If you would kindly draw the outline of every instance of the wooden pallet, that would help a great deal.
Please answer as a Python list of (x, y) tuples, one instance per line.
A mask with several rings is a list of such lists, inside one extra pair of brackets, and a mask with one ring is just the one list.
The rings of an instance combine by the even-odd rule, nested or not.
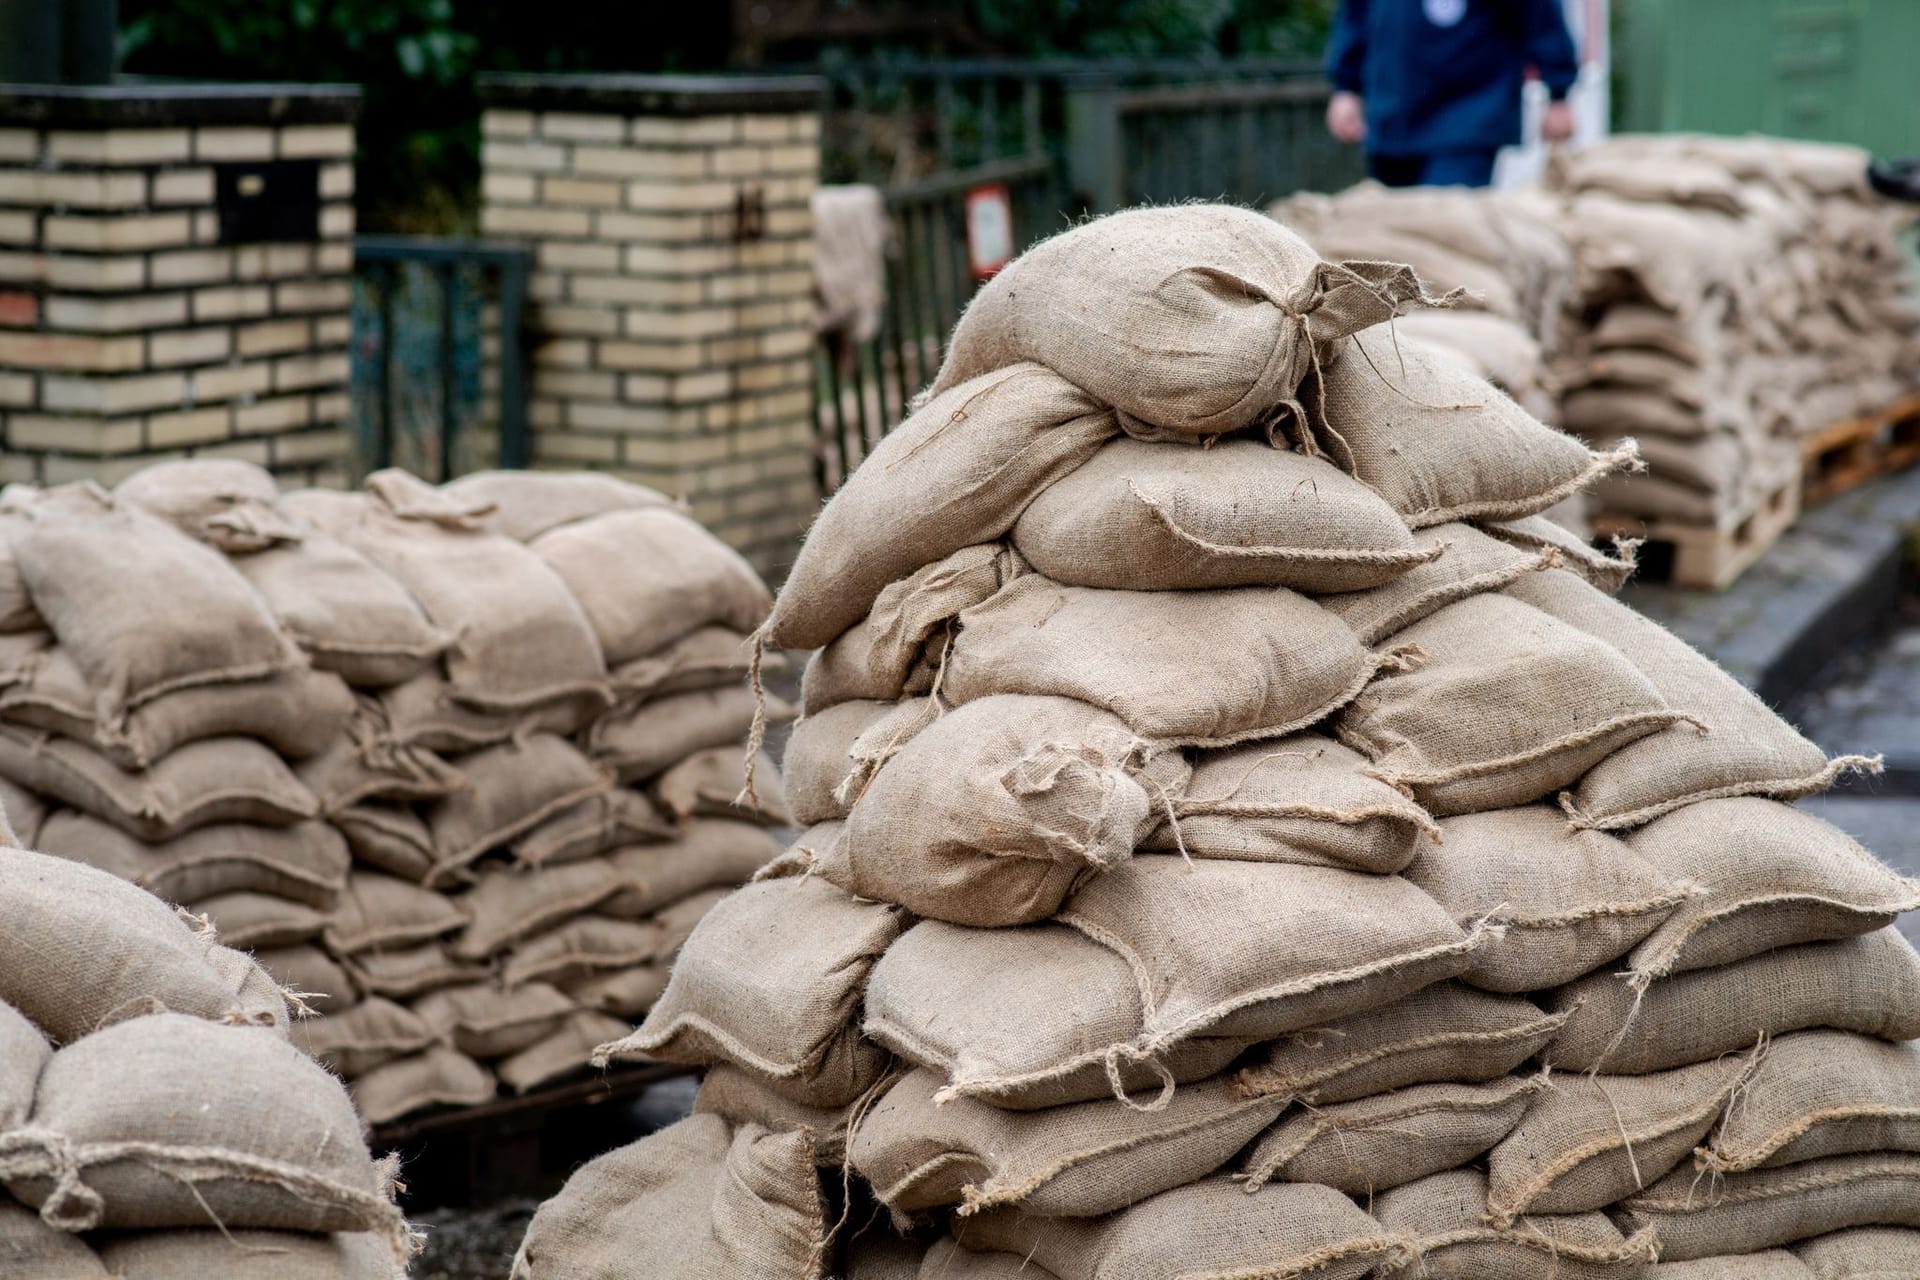
[(1755, 563), (1796, 520), (1801, 509), (1800, 478), (1796, 476), (1772, 492), (1745, 518), (1725, 526), (1690, 525), (1675, 521), (1606, 514), (1593, 518), (1595, 538), (1622, 536), (1645, 539), (1639, 554), (1639, 579), (1704, 590), (1723, 590)]
[(1842, 421), (1804, 438), (1801, 443), (1804, 480), (1802, 501), (1808, 505), (1823, 502), (1878, 477), (1910, 467), (1920, 460), (1920, 393), (1914, 393), (1877, 412)]

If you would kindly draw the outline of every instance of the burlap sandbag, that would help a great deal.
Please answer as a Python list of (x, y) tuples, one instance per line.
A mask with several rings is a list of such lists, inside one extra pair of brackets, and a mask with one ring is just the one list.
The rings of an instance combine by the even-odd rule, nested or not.
[(725, 1060), (766, 1077), (777, 1092), (812, 1106), (848, 1105), (874, 1083), (885, 1062), (885, 1051), (859, 1036), (859, 1008), (868, 973), (905, 924), (898, 909), (851, 898), (835, 887), (813, 877), (790, 877), (749, 884), (719, 903), (698, 925), (675, 963), (669, 988), (638, 1030), (597, 1054), (599, 1063), (650, 1058), (699, 1065)]
[(38, 1076), (52, 1053), (52, 1047), (34, 1024), (5, 1001), (0, 1001), (0, 1134), (26, 1123), (31, 1111)]
[(398, 999), (407, 999), (441, 987), (485, 980), (490, 974), (489, 968), (479, 963), (457, 959), (442, 945), (434, 943), (410, 948), (363, 953), (347, 959), (346, 967), (357, 985), (366, 992)]
[(1897, 1041), (1920, 1038), (1920, 955), (1892, 928), (1857, 938), (1778, 949), (1734, 964), (1672, 975), (1636, 991), (1621, 975), (1599, 972), (1550, 994), (1549, 1007), (1570, 1013), (1569, 1021), (1544, 1057), (1560, 1069), (1637, 1073), (1681, 1066), (1752, 1046), (1759, 1037), (1824, 1026)]
[(284, 826), (316, 816), (320, 809), (314, 795), (269, 748), (252, 739), (225, 737), (188, 743), (140, 773), (121, 769), (101, 754), (74, 740), (0, 726), (0, 772), (19, 783), (105, 821), (147, 842), (163, 841), (210, 824), (226, 822)]
[(1386, 1266), (1375, 1274), (1382, 1280), (1617, 1280), (1638, 1280), (1653, 1273), (1648, 1266), (1659, 1253), (1655, 1233), (1642, 1230), (1629, 1239), (1600, 1213), (1530, 1216), (1521, 1223), (1499, 1228), (1485, 1222), (1489, 1181), (1479, 1170), (1463, 1169), (1435, 1175), (1385, 1193), (1372, 1205), (1382, 1228), (1411, 1237), (1419, 1261)]
[(779, 839), (759, 825), (726, 819), (704, 818), (688, 826), (681, 835), (669, 841), (632, 846), (612, 853), (607, 860), (628, 882), (627, 886), (599, 906), (601, 913), (624, 919), (641, 919), (702, 890), (744, 883), (782, 851)]
[(1613, 540), (1613, 553), (1609, 554), (1594, 547), (1590, 542), (1546, 516), (1534, 516), (1519, 520), (1482, 525), (1485, 534), (1517, 546), (1537, 551), (1551, 548), (1560, 552), (1564, 566), (1607, 594), (1617, 594), (1636, 571), (1639, 540), (1617, 537)]
[(1086, 222), (1028, 249), (975, 295), (954, 332), (933, 390), (938, 394), (989, 371), (1029, 359), (1047, 366), (1118, 411), (1129, 432), (1146, 436), (1197, 437), (1225, 434), (1270, 418), (1291, 401), (1322, 345), (1393, 316), (1403, 303), (1425, 297), (1410, 268), (1375, 262), (1326, 263), (1302, 238), (1256, 211), (1219, 204), (1133, 209)]
[(124, 1277), (124, 1271), (109, 1272), (94, 1251), (78, 1237), (47, 1225), (35, 1214), (22, 1206), (0, 1199), (0, 1274), (34, 1280), (114, 1280)]
[(1755, 1251), (1849, 1228), (1873, 1225), (1920, 1227), (1920, 1155), (1887, 1153), (1849, 1156), (1728, 1175), (1707, 1185), (1696, 1170), (1684, 1167), (1614, 1208), (1612, 1217), (1624, 1229), (1654, 1228), (1661, 1242), (1661, 1258), (1673, 1261)]
[(563, 1190), (538, 1210), (512, 1264), (512, 1280), (626, 1280), (638, 1268), (659, 1280), (729, 1280), (757, 1276), (812, 1280), (825, 1274), (830, 1236), (809, 1137), (804, 1131), (773, 1133), (755, 1124), (733, 1127), (715, 1115), (695, 1115), (642, 1140), (599, 1157), (576, 1171)]
[(1118, 717), (1072, 699), (1006, 695), (981, 698), (940, 717), (907, 742), (879, 770), (848, 816), (845, 838), (851, 879), (844, 887), (859, 896), (900, 903), (922, 915), (992, 928), (1051, 916), (1079, 880), (1124, 861), (1156, 821), (1165, 797), (1179, 793), (1189, 769), (1176, 751), (1153, 752)]
[(1237, 1086), (1242, 1092), (1292, 1097), (1310, 1105), (1327, 1106), (1431, 1082), (1488, 1082), (1509, 1074), (1547, 1045), (1566, 1022), (1567, 1014), (1546, 1014), (1525, 999), (1479, 991), (1452, 981), (1428, 987), (1388, 1005), (1320, 1026), (1297, 1030), (1263, 1049), (1257, 1063), (1239, 1072)]
[(1838, 828), (1814, 816), (1778, 802), (1748, 797), (1703, 802), (1672, 812), (1630, 835), (1628, 842), (1634, 853), (1668, 877), (1701, 888), (1634, 950), (1629, 961), (1635, 985), (1643, 986), (1669, 974), (1733, 963), (1775, 948), (1869, 933), (1891, 924), (1899, 913), (1920, 907), (1920, 884), (1891, 870)]
[(416, 1011), (379, 996), (372, 996), (336, 1013), (298, 1023), (293, 1030), (291, 1040), (323, 1065), (350, 1080), (365, 1075), (385, 1063), (430, 1049), (442, 1040), (442, 1034)]
[(460, 792), (466, 784), (461, 774), (433, 751), (393, 741), (378, 704), (364, 698), (346, 732), (321, 754), (298, 764), (297, 775), (318, 799), (321, 812), (329, 817), (371, 800), (428, 801)]
[[(1116, 1084), (1109, 1076), (1109, 1046), (1136, 1036), (1143, 1021), (1140, 992), (1126, 964), (1115, 953), (1060, 925), (1044, 924), (1008, 929), (976, 929), (924, 920), (901, 935), (874, 966), (867, 985), (864, 1031), (907, 1060), (946, 1074), (949, 1096), (976, 1098), (1000, 1107), (1028, 1110), (1112, 1097)], [(1121, 1090), (1144, 1090), (1169, 1077), (1182, 1085), (1217, 1073), (1249, 1045), (1248, 1039), (1199, 1037), (1169, 1046), (1157, 1061), (1114, 1060)]]
[(191, 930), (170, 906), (119, 877), (75, 862), (31, 852), (0, 849), (0, 996), (56, 1043), (70, 1043), (115, 1021), (162, 1008), (213, 1020), (241, 1020), (233, 992), (209, 960), (210, 941)]
[(1531, 1099), (1546, 1083), (1544, 1075), (1507, 1077), (1489, 1084), (1427, 1084), (1326, 1107), (1314, 1107), (1294, 1112), (1259, 1137), (1239, 1176), (1251, 1192), (1273, 1181), (1322, 1183), (1363, 1198), (1474, 1161), (1506, 1137), (1519, 1123)]
[(144, 843), (113, 826), (75, 811), (61, 810), (49, 817), (40, 830), (41, 850), (106, 870), (174, 903), (192, 902), (230, 892), (250, 891), (274, 895), (323, 910), (333, 910), (347, 881), (351, 858), (344, 839), (328, 824), (311, 820), (283, 828), (233, 824), (206, 826), (157, 844)]
[(354, 857), (364, 864), (415, 883), (424, 882), (433, 874), (435, 859), (431, 833), (424, 820), (409, 806), (371, 802), (350, 807), (330, 814), (329, 821), (346, 839)]
[(782, 765), (783, 790), (794, 821), (804, 827), (842, 819), (866, 793), (878, 768), (895, 755), (911, 738), (943, 713), (928, 696), (898, 702), (855, 701), (837, 704), (798, 720), (790, 734)]
[(1172, 802), (1173, 813), (1144, 838), (1140, 847), (1161, 852), (1181, 851), (1192, 857), (1341, 867), (1388, 874), (1402, 870), (1439, 832), (1439, 826), (1413, 800), (1373, 776), (1364, 757), (1327, 737), (1307, 733), (1200, 754), (1185, 792)]
[(437, 938), (466, 926), (470, 915), (455, 900), (393, 876), (357, 869), (350, 876), (325, 933), (328, 948), (334, 955), (348, 956), (359, 951), (387, 947), (403, 947)]
[(950, 1238), (942, 1238), (934, 1243), (917, 1265), (906, 1265), (898, 1271), (874, 1269), (871, 1273), (860, 1269), (866, 1258), (857, 1240), (850, 1250), (847, 1280), (1059, 1280), (1056, 1276), (1029, 1257), (1001, 1251), (975, 1251), (964, 1248)]
[(629, 845), (671, 838), (674, 828), (642, 793), (622, 787), (589, 797), (555, 813), (509, 842), (509, 849), (517, 862), (536, 867), (557, 864), (593, 857)]
[(504, 951), (516, 941), (598, 907), (626, 889), (637, 887), (639, 881), (609, 858), (598, 858), (542, 868), (490, 867), (479, 875), (475, 884), (457, 898), (459, 918), (468, 922), (449, 948), (461, 959), (480, 961)]
[(307, 905), (268, 894), (241, 891), (215, 895), (183, 904), (186, 910), (207, 920), (227, 944), (245, 949), (296, 945), (320, 938), (330, 916)]
[(404, 1228), (387, 1178), (369, 1157), (351, 1101), (338, 1081), (271, 1030), (224, 1026), (176, 1014), (158, 1014), (110, 1026), (58, 1051), (42, 1073), (31, 1124), (0, 1139), (0, 1173), (12, 1193), (61, 1228), (260, 1227), (304, 1231), (381, 1231), (398, 1240)]
[[(616, 920), (592, 915), (584, 915), (521, 941), (505, 956), (499, 971), (503, 983), (509, 990), (529, 982), (541, 981), (563, 986), (654, 962), (662, 953), (662, 932), (657, 922)], [(475, 970), (483, 978), (486, 970)]]
[(237, 557), (279, 544), (300, 541), (300, 526), (277, 509), (278, 488), (272, 475), (262, 466), (236, 459), (199, 457), (153, 463), (121, 481), (112, 492), (117, 501), (130, 503), (166, 521), (184, 533)]
[(1139, 440), (1112, 440), (1080, 468), (1050, 485), (1032, 502), (1013, 529), (1013, 544), (1038, 572), (1067, 585), (1143, 592), (1275, 585), (1313, 593), (1355, 591), (1379, 585), (1434, 557), (1438, 548), (1417, 545), (1399, 516), (1374, 492), (1325, 461), (1251, 440), (1227, 441), (1207, 449), (1159, 447)]
[[(1813, 1273), (1789, 1251), (1776, 1249), (1759, 1251), (1747, 1254), (1707, 1257), (1686, 1261), (1663, 1262), (1645, 1272), (1646, 1280), (1811, 1280)], [(1849, 1280), (1862, 1280), (1853, 1273), (1836, 1271), (1835, 1276), (1845, 1276)]]
[(4, 777), (0, 777), (0, 824), (12, 833), (11, 847), (31, 848), (35, 847), (40, 829), (52, 808), (44, 798)]
[(1523, 574), (1553, 566), (1563, 558), (1551, 549), (1524, 550), (1487, 536), (1468, 524), (1454, 522), (1426, 528), (1414, 536), (1416, 544), (1433, 552), (1437, 557), (1380, 586), (1323, 597), (1318, 602), (1349, 625), (1363, 644), (1375, 645), (1454, 602), (1483, 592), (1499, 590)]
[[(75, 485), (43, 493), (25, 508), (26, 524), (11, 539), (14, 556), (39, 612), (97, 694), (101, 721), (115, 724), (131, 707), (178, 688), (263, 677), (301, 665), (304, 660), (260, 599), (225, 557), (130, 503), (118, 502), (94, 485)], [(156, 633), (168, 637), (165, 644), (152, 643)]]
[(1677, 724), (1683, 718), (1627, 658), (1601, 641), (1503, 594), (1484, 594), (1459, 601), (1393, 636), (1395, 644), (1419, 647), (1426, 659), (1414, 670), (1385, 673), (1362, 691), (1334, 723), (1341, 740), (1368, 755), (1383, 778), (1412, 792), (1429, 810), (1440, 816), (1523, 805), (1566, 787), (1622, 747)]
[(1526, 1215), (1572, 1213), (1601, 1209), (1649, 1185), (1682, 1163), (1721, 1115), (1754, 1068), (1751, 1054), (1730, 1056), (1670, 1071), (1631, 1076), (1558, 1074), (1534, 1102), (1520, 1126), (1493, 1150), (1488, 1161), (1490, 1184), (1488, 1217), (1497, 1226), (1511, 1226)]
[[(1306, 597), (1282, 587), (1251, 587), (1215, 591), (1137, 592), (1061, 586), (1035, 573), (1016, 578), (989, 600), (960, 614), (960, 631), (950, 648), (941, 691), (956, 705), (1003, 694), (1072, 698), (1110, 712), (1142, 738), (1158, 743), (1216, 747), (1301, 731), (1350, 701), (1383, 664), (1392, 670), (1399, 659), (1370, 655), (1344, 623)], [(1234, 654), (1232, 663), (1214, 661), (1222, 652)]]
[(312, 1236), (284, 1232), (207, 1230), (156, 1232), (115, 1239), (102, 1244), (100, 1258), (121, 1280), (251, 1280), (267, 1274), (278, 1280), (403, 1280), (405, 1269), (382, 1239), (365, 1233)]
[(1754, 1074), (1714, 1131), (1698, 1163), (1716, 1172), (1732, 1172), (1847, 1154), (1889, 1151), (1920, 1152), (1920, 1043), (1895, 1044), (1838, 1031), (1816, 1030), (1781, 1037), (1766, 1046)]
[(304, 1018), (311, 1008), (301, 1005), (250, 953), (225, 946), (215, 946), (210, 953), (210, 960), (235, 994), (236, 1002), (245, 1024), (270, 1028), (283, 1037), (289, 1037), (297, 1011)]
[(1817, 1280), (1897, 1280), (1920, 1273), (1920, 1231), (1893, 1227), (1864, 1227), (1829, 1234), (1795, 1245), (1793, 1251)]
[(473, 751), (538, 732), (572, 735), (606, 710), (605, 700), (596, 693), (552, 700), (526, 710), (490, 710), (472, 706), (455, 698), (453, 685), (436, 672), (425, 672), (379, 693), (379, 704), (388, 738), (397, 743), (450, 753)]
[[(1070, 899), (1056, 918), (1121, 956), (1133, 973), (1145, 1004), (1143, 1024), (1131, 1042), (1112, 1046), (1115, 1060), (1151, 1060), (1176, 1043), (1199, 1034), (1265, 1039), (1376, 1007), (1464, 971), (1491, 934), (1483, 926), (1464, 931), (1430, 898), (1399, 877), (1272, 863), (1191, 862), (1164, 855), (1142, 855), (1092, 880)], [(1236, 922), (1230, 931), (1216, 927), (1223, 919)]]
[(486, 1068), (450, 1047), (439, 1046), (408, 1056), (398, 1057), (374, 1067), (350, 1082), (354, 1104), (369, 1125), (387, 1124), (410, 1113), (431, 1106), (475, 1107), (493, 1100), (497, 1094), (496, 1080)]
[(694, 817), (732, 817), (786, 827), (792, 823), (779, 770), (770, 755), (760, 750), (752, 759), (755, 788), (751, 803), (742, 797), (747, 782), (749, 758), (737, 747), (730, 745), (696, 752), (658, 776), (648, 789), (661, 811), (681, 824)]
[(42, 655), (27, 679), (0, 693), (0, 719), (78, 739), (94, 747), (125, 769), (143, 769), (184, 743), (225, 735), (259, 738), (284, 756), (297, 759), (317, 754), (343, 732), (355, 706), (351, 692), (338, 675), (303, 667), (256, 679), (178, 689), (149, 700), (117, 720), (103, 723), (96, 714), (95, 695), (69, 654), (56, 647)]
[[(641, 700), (690, 690), (743, 683), (751, 676), (751, 638), (717, 625), (698, 628), (661, 650), (617, 666), (609, 675), (616, 700)], [(763, 672), (785, 669), (786, 659), (778, 653), (766, 653), (761, 658)]]
[(237, 559), (234, 563), (280, 624), (319, 669), (337, 673), (355, 686), (378, 687), (398, 683), (426, 669), (451, 645), (452, 635), (434, 626), (404, 587), (351, 547), (314, 529), (305, 529), (298, 544), (282, 544)]
[(1704, 734), (1693, 723), (1682, 723), (1616, 751), (1581, 778), (1570, 803), (1575, 822), (1604, 829), (1631, 828), (1689, 804), (1720, 797), (1759, 794), (1789, 800), (1825, 789), (1842, 773), (1869, 763), (1855, 756), (1829, 762), (1819, 748), (1800, 735), (1734, 679), (1662, 627), (1566, 572), (1529, 575), (1508, 588), (1508, 593), (1614, 647), (1640, 669), (1672, 708), (1707, 726)]
[(338, 535), (398, 581), (418, 601), (433, 624), (456, 637), (444, 660), (456, 697), (485, 709), (520, 710), (561, 698), (593, 694), (606, 688), (605, 661), (590, 624), (564, 582), (537, 554), (509, 538), (480, 531), (473, 520), (402, 516), (374, 482), (390, 471), (368, 478), (372, 494), (360, 505), (357, 520)]
[(1566, 984), (1617, 959), (1656, 928), (1698, 889), (1669, 877), (1636, 856), (1620, 841), (1597, 831), (1570, 831), (1559, 810), (1545, 804), (1453, 817), (1442, 823), (1443, 839), (1425, 847), (1403, 874), (1464, 925), (1492, 917), (1504, 931), (1480, 950), (1461, 980), (1489, 990), (1523, 993)]
[(497, 1062), (494, 1068), (502, 1084), (516, 1094), (525, 1094), (543, 1086), (584, 1071), (593, 1060), (598, 1047), (628, 1032), (629, 1023), (592, 1010), (580, 1009), (566, 1015), (552, 1031), (515, 1053)]
[(655, 490), (599, 472), (582, 471), (561, 473), (517, 470), (499, 470), (468, 473), (441, 486), (442, 491), (457, 502), (488, 507), (487, 526), (516, 540), (528, 543), (550, 530), (578, 521), (617, 511), (673, 506), (671, 498)]
[(1117, 1106), (1105, 1099), (1036, 1111), (1010, 1111), (970, 1098), (940, 1100), (945, 1078), (925, 1068), (908, 1073), (858, 1118), (849, 1146), (848, 1161), (899, 1219), (947, 1205), (960, 1205), (962, 1216), (1004, 1204), (1045, 1216), (1081, 1218), (1106, 1214), (1214, 1172), (1282, 1111), (1284, 1099), (1235, 1097), (1224, 1078), (1187, 1086), (1160, 1110)]
[[(716, 747), (743, 747), (755, 723), (757, 706), (754, 692), (745, 686), (728, 686), (674, 694), (616, 708), (595, 721), (583, 738), (589, 756), (625, 783), (647, 780), (698, 751)], [(791, 714), (779, 699), (768, 699), (763, 709), (766, 721), (779, 722)]]
[(995, 1209), (955, 1224), (955, 1236), (970, 1249), (1003, 1251), (1032, 1259), (1062, 1280), (1143, 1280), (1166, 1277), (1201, 1280), (1359, 1280), (1382, 1262), (1412, 1257), (1406, 1237), (1388, 1231), (1336, 1190), (1312, 1184), (1276, 1184), (1251, 1197), (1226, 1176), (1215, 1176), (1160, 1194), (1117, 1214), (1091, 1219), (1056, 1219), (1029, 1215), (1017, 1208)]
[(359, 999), (360, 993), (345, 968), (317, 946), (298, 945), (289, 947), (260, 949), (255, 955), (257, 961), (279, 985), (316, 1013), (327, 1014), (343, 1011)]
[(738, 632), (751, 632), (761, 624), (771, 606), (771, 596), (749, 562), (685, 514), (664, 506), (610, 513), (563, 525), (532, 541), (531, 548), (565, 581), (593, 628), (609, 667), (654, 653), (703, 625), (720, 624)]
[(1112, 412), (1055, 372), (1035, 364), (1019, 364), (943, 390), (887, 435), (833, 496), (811, 528), (765, 627), (767, 640), (777, 648), (808, 649), (824, 646), (866, 616), (884, 587), (965, 547), (1001, 538), (1041, 489), (1081, 464), (1120, 429)]
[[(629, 1026), (641, 1020), (664, 992), (669, 981), (670, 969), (666, 962), (644, 961), (607, 969), (580, 968), (561, 975), (560, 989), (580, 1007), (626, 1020)], [(624, 925), (628, 923), (608, 921), (599, 923)], [(707, 1078), (711, 1079), (717, 1067), (710, 1070)]]
[(983, 602), (1027, 569), (1022, 557), (1001, 543), (986, 543), (962, 548), (882, 589), (865, 617), (815, 653), (805, 667), (801, 686), (803, 707), (810, 716), (845, 701), (857, 699), (891, 701), (930, 690), (950, 637), (952, 621), (964, 610)]
[(554, 735), (538, 734), (460, 757), (457, 767), (465, 782), (462, 789), (431, 804), (425, 816), (433, 835), (437, 858), (436, 874), (443, 877), (468, 866), (483, 854), (532, 829), (551, 816), (611, 787), (611, 778), (568, 742)]
[(1319, 393), (1303, 396), (1315, 410), (1312, 438), (1333, 461), (1378, 491), (1414, 528), (1467, 519), (1507, 520), (1537, 514), (1613, 471), (1636, 464), (1633, 447), (1596, 455), (1575, 439), (1538, 422), (1508, 396), (1452, 360), (1410, 339), (1397, 339), (1388, 326), (1376, 326), (1338, 345), (1321, 370)]
[(771, 1088), (763, 1077), (723, 1061), (705, 1070), (693, 1104), (693, 1112), (720, 1116), (736, 1126), (753, 1123), (779, 1133), (807, 1129), (813, 1140), (816, 1163), (824, 1169), (837, 1170), (846, 1163), (846, 1142), (849, 1119), (861, 1110), (858, 1103), (850, 1107), (818, 1107), (793, 1101)]

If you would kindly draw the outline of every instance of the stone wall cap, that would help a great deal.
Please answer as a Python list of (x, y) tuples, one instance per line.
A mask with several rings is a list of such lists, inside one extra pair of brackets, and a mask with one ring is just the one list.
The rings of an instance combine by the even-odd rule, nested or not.
[(699, 116), (703, 115), (796, 113), (817, 110), (825, 104), (828, 85), (823, 77), (808, 75), (723, 75), (699, 76), (620, 74), (491, 73), (475, 77), (481, 103), (493, 107), (634, 115)]
[(68, 127), (170, 127), (204, 125), (266, 125), (352, 123), (361, 108), (361, 88), (345, 84), (146, 81), (126, 78), (113, 84), (72, 86), (0, 83), (0, 125)]

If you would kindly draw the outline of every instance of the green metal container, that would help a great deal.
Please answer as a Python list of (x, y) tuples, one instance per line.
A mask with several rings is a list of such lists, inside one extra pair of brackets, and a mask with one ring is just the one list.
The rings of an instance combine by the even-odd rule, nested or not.
[(1616, 0), (1617, 128), (1623, 131), (1686, 131), (1725, 134), (1757, 133), (1857, 144), (1885, 157), (1920, 154), (1920, 0)]

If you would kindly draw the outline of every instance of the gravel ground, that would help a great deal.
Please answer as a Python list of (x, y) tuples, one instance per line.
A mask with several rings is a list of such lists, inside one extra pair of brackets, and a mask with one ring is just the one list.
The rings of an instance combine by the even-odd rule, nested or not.
[(412, 1280), (506, 1280), (513, 1255), (539, 1202), (532, 1199), (510, 1201), (481, 1210), (438, 1210), (416, 1216), (416, 1224), (428, 1233), (424, 1252), (416, 1259), (410, 1273)]

